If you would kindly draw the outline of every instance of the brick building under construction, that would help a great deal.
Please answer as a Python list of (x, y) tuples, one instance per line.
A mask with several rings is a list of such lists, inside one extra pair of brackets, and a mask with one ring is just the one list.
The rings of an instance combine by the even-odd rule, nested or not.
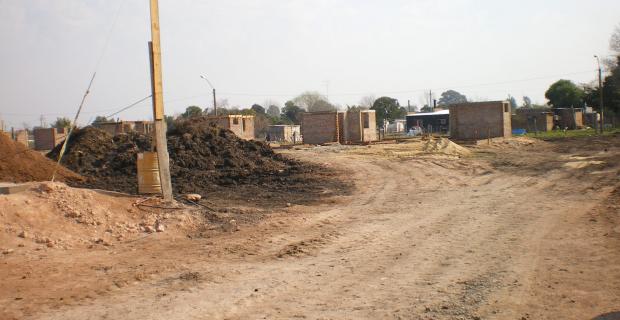
[(369, 142), (377, 140), (376, 117), (374, 110), (362, 110), (360, 111), (352, 111), (342, 112), (334, 111), (307, 113), (302, 114), (301, 133), (303, 138), (303, 142), (309, 144), (319, 144), (337, 142), (344, 144)]

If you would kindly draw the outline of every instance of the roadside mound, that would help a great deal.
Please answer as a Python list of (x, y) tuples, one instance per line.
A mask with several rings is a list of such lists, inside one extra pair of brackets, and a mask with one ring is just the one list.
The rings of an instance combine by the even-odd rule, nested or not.
[(422, 150), (427, 153), (436, 153), (449, 155), (456, 156), (467, 156), (471, 155), (471, 151), (466, 148), (459, 145), (445, 138), (441, 138), (437, 139), (432, 138), (425, 141)]
[(169, 235), (180, 234), (184, 235), (194, 232), (199, 226), (203, 227), (208, 224), (203, 214), (196, 214), (191, 208), (181, 207), (175, 210), (158, 209), (157, 199), (110, 195), (88, 189), (72, 188), (63, 183), (41, 182), (43, 183), (32, 183), (27, 191), (0, 197), (0, 205), (2, 212), (0, 222), (4, 227), (0, 232), (1, 249), (11, 248), (17, 251), (26, 251), (52, 248), (61, 249), (68, 249), (76, 247), (110, 246), (132, 240), (152, 232), (163, 232)]
[[(51, 179), (54, 168), (57, 164), (52, 160), (48, 159), (38, 152), (27, 148), (23, 145), (14, 141), (4, 134), (0, 133), (0, 181), (16, 183), (34, 181), (47, 181)], [(57, 177), (58, 181), (76, 180), (80, 179), (80, 176), (61, 166), (57, 169)]]
[[(259, 197), (260, 193), (274, 193), (268, 197), (281, 197), (286, 202), (286, 194), (297, 193), (299, 198), (323, 193), (326, 188), (343, 191), (348, 189), (331, 177), (336, 176), (315, 165), (300, 162), (275, 153), (270, 147), (261, 142), (244, 140), (237, 137), (232, 131), (211, 126), (202, 117), (177, 123), (175, 129), (168, 132), (168, 143), (173, 189), (176, 194), (190, 193), (211, 194), (223, 191), (250, 192), (243, 196)], [(62, 164), (88, 178), (85, 182), (71, 184), (77, 186), (118, 191), (128, 193), (137, 193), (136, 153), (151, 150), (151, 136), (134, 133), (112, 136), (96, 128), (88, 127), (76, 132), (69, 142)], [(59, 151), (57, 147), (47, 155), (54, 158)]]

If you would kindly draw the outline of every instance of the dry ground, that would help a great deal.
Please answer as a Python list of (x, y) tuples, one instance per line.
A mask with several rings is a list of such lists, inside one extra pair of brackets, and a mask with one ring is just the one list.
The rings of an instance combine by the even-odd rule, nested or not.
[[(519, 139), (472, 147), (472, 155), (407, 152), (415, 144), (383, 145), (367, 147), (325, 147), (286, 151), (294, 156), (338, 168), (357, 188), (351, 196), (337, 196), (317, 205), (297, 204), (281, 209), (248, 208), (237, 202), (236, 209), (251, 215), (256, 211), (264, 213), (258, 221), (249, 222), (233, 233), (217, 232), (205, 227), (203, 232), (189, 232), (184, 224), (147, 237), (127, 236), (131, 240), (114, 242), (106, 246), (54, 248), (16, 237), (17, 229), (4, 230), (2, 246), (15, 249), (0, 258), (0, 319), (441, 319), (590, 319), (620, 309), (620, 136), (601, 139), (594, 138), (548, 142)], [(127, 210), (135, 199), (115, 199), (116, 206)], [(135, 224), (146, 217), (132, 215), (130, 223)], [(12, 195), (8, 203), (26, 200)], [(191, 213), (184, 213), (187, 219), (200, 219)]]

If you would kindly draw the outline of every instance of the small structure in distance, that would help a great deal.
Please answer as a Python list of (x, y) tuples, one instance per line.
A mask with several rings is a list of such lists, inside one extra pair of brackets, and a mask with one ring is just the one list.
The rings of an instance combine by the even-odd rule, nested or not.
[(342, 144), (361, 143), (371, 142), (377, 140), (376, 115), (374, 110), (362, 110), (358, 111), (331, 111), (307, 113), (302, 114), (301, 133), (303, 137), (303, 142), (309, 144), (320, 144), (337, 142)]
[(248, 115), (224, 115), (222, 116), (206, 116), (208, 122), (218, 127), (228, 129), (235, 133), (239, 137), (243, 139), (250, 140), (255, 139), (254, 120), (254, 116)]
[(406, 133), (416, 127), (420, 127), (424, 132), (429, 133), (444, 133), (444, 134), (449, 132), (449, 126), (450, 110), (440, 110), (433, 112), (425, 112), (421, 113), (409, 114), (406, 117)]
[(268, 127), (267, 136), (269, 141), (296, 143), (302, 140), (301, 135), (301, 125), (271, 125)]
[(478, 102), (453, 104), (449, 106), (450, 138), (454, 140), (477, 140), (494, 138), (499, 137), (512, 137), (510, 103), (507, 101), (487, 101), (485, 102)]

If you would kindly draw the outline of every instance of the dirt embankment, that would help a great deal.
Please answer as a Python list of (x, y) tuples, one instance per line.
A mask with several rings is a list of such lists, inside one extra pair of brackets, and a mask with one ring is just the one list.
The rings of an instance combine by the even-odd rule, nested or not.
[[(52, 160), (48, 159), (38, 152), (27, 148), (21, 144), (14, 141), (4, 134), (0, 134), (0, 181), (17, 183), (21, 182), (36, 181), (47, 181), (51, 179), (56, 163)], [(56, 176), (57, 181), (77, 181), (81, 179), (80, 176), (59, 165)]]
[[(184, 121), (177, 125), (175, 129), (168, 133), (168, 144), (173, 187), (175, 194), (197, 193), (221, 200), (246, 200), (252, 203), (268, 206), (307, 202), (326, 195), (340, 195), (348, 193), (351, 189), (351, 184), (342, 180), (337, 172), (328, 168), (292, 159), (276, 153), (268, 146), (262, 142), (239, 139), (232, 131), (213, 127), (201, 118)], [(69, 184), (73, 186), (104, 189), (136, 194), (137, 189), (136, 158), (138, 153), (151, 150), (151, 137), (135, 133), (123, 134), (114, 137), (98, 129), (88, 127), (76, 131), (69, 142), (62, 164), (86, 177), (86, 181)], [(59, 146), (47, 155), (52, 158), (57, 157)]]

